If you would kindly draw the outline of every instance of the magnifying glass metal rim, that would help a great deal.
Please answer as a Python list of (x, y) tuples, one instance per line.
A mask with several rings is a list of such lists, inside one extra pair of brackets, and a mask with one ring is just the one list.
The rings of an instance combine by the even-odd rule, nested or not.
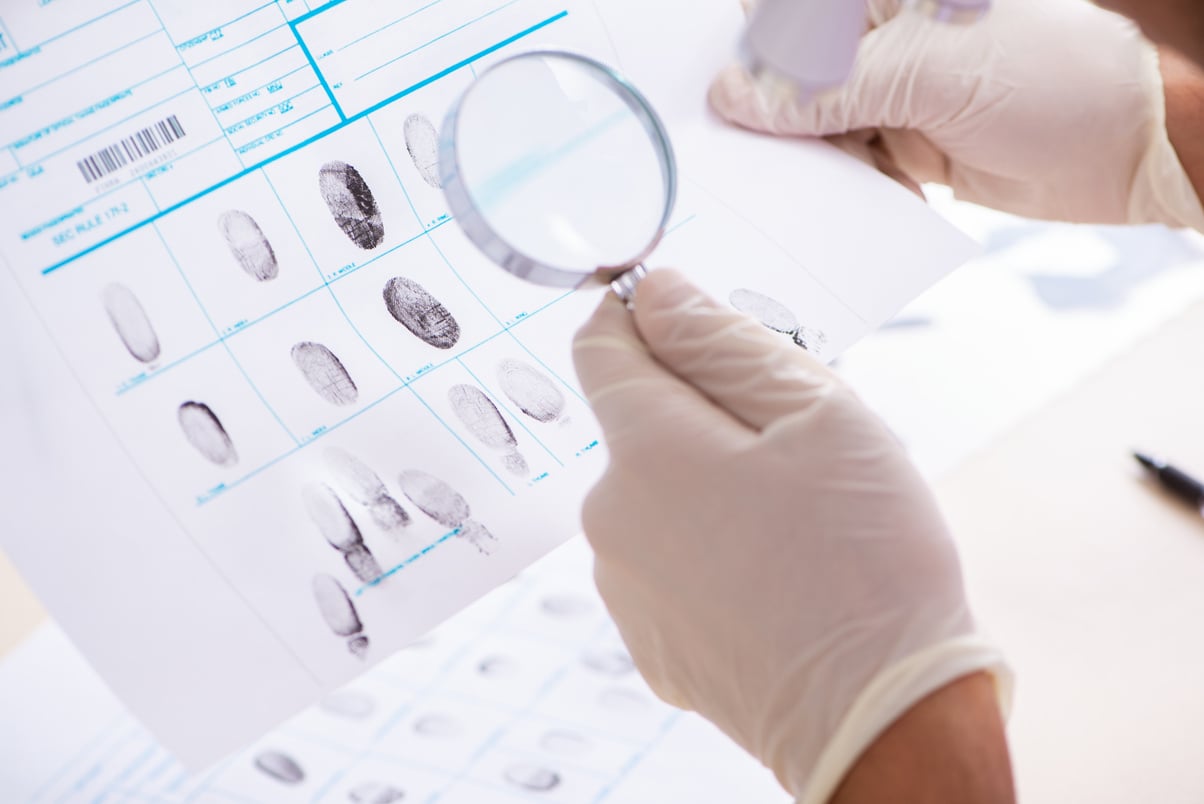
[[(647, 98), (616, 70), (603, 62), (573, 51), (554, 49), (535, 49), (510, 56), (490, 65), (449, 109), (441, 133), (439, 159), (440, 178), (451, 212), (468, 238), (490, 259), (515, 276), (546, 286), (575, 288), (592, 279), (610, 282), (621, 298), (628, 298), (644, 272), (642, 264), (662, 240), (675, 206), (678, 181), (675, 155), (665, 126)], [(461, 178), (461, 167), (456, 146), (461, 108), (491, 72), (513, 61), (530, 59), (536, 57), (565, 59), (589, 66), (631, 108), (664, 157), (660, 161), (666, 190), (664, 209), (655, 234), (642, 252), (620, 265), (598, 267), (590, 272), (543, 263), (514, 247), (493, 228), (475, 204)]]

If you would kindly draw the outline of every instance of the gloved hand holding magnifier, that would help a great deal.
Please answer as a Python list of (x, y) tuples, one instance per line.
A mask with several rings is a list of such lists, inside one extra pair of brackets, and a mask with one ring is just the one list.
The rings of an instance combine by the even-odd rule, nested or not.
[(589, 281), (609, 282), (618, 296), (628, 302), (645, 271), (642, 264), (662, 238), (673, 209), (676, 191), (676, 165), (666, 129), (646, 99), (626, 79), (604, 64), (574, 53), (535, 50), (501, 61), (482, 74), (451, 109), (444, 126), (440, 157), (441, 177), (452, 212), (469, 239), (493, 261), (518, 277), (543, 285), (575, 288)]

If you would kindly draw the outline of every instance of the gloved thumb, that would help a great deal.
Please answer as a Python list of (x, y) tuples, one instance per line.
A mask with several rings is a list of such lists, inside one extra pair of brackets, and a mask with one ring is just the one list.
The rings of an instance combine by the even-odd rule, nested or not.
[(573, 343), (573, 359), (582, 388), (605, 434), (607, 444), (614, 458), (641, 460), (646, 456), (660, 452), (680, 455), (684, 450), (699, 449), (702, 454), (713, 453), (717, 442), (747, 434), (740, 423), (720, 410), (695, 389), (677, 377), (654, 358), (636, 330), (631, 312), (613, 295), (608, 292), (592, 316), (577, 333)]
[(758, 432), (785, 416), (800, 412), (842, 386), (832, 371), (800, 348), (776, 335), (751, 318), (715, 302), (675, 270), (655, 270), (637, 287), (633, 320), (650, 354), (685, 383), (695, 388), (728, 414)]

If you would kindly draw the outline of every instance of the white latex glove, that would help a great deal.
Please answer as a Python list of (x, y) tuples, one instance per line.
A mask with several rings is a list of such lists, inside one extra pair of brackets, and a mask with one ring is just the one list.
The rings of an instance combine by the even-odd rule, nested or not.
[(639, 669), (656, 693), (672, 704), (700, 712), (774, 771), (783, 785), (804, 802), (825, 802), (856, 759), (881, 731), (924, 697), (960, 677), (985, 669), (995, 672), (1003, 701), (1011, 685), (1000, 654), (978, 634), (965, 600), (958, 558), (931, 494), (890, 432), (835, 375), (801, 349), (739, 313), (719, 306), (674, 272), (656, 271), (639, 285), (633, 314), (610, 294), (574, 341), (577, 372), (604, 430), (611, 465), (583, 507), (583, 527), (596, 553), (595, 580)]
[(709, 93), (713, 107), (726, 119), (752, 129), (781, 135), (826, 136), (877, 129), (896, 164), (914, 180), (950, 185), (959, 198), (1028, 217), (1098, 223), (1162, 223), (1204, 230), (1204, 210), (1166, 134), (1164, 92), (1155, 49), (1128, 20), (1081, 0), (995, 0), (989, 16), (974, 25), (960, 26), (933, 21), (915, 10), (900, 10), (899, 0), (869, 0), (872, 29), (863, 38), (850, 82), (802, 106), (791, 96), (761, 92), (742, 69), (733, 66), (720, 75)]

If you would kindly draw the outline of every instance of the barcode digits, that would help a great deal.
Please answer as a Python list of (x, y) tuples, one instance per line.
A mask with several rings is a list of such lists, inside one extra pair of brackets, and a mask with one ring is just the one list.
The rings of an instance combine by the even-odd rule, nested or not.
[(117, 170), (149, 155), (185, 136), (185, 131), (174, 114), (143, 129), (113, 145), (107, 147), (77, 162), (77, 166), (87, 183), (92, 183)]

